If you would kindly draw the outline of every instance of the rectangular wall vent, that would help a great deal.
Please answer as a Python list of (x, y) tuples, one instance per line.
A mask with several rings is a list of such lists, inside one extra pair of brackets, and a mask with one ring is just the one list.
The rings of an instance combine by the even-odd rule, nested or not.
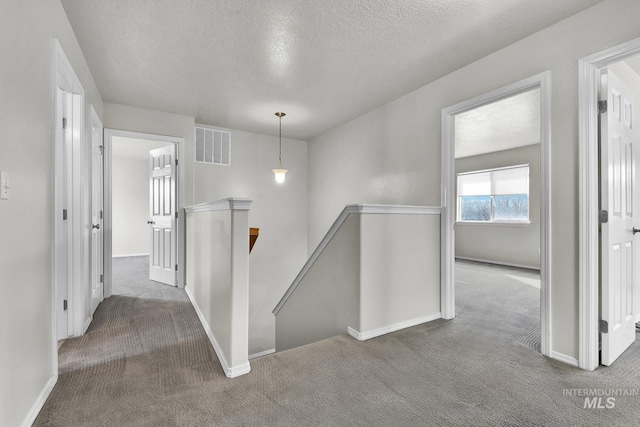
[(201, 127), (196, 127), (195, 161), (205, 163), (221, 165), (230, 165), (230, 132), (217, 130)]

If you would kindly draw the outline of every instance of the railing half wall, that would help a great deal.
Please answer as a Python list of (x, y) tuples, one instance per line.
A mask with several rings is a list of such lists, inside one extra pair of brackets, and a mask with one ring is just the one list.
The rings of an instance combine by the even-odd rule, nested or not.
[(276, 350), (279, 351), (307, 344), (347, 332), (358, 339), (363, 340), (404, 328), (440, 318), (440, 272), (441, 264), (440, 247), (441, 207), (386, 205), (349, 205), (346, 206), (274, 310), (276, 318)]
[(192, 206), (185, 208), (186, 218), (186, 270), (185, 289), (214, 348), (227, 377), (234, 377), (248, 373), (250, 369), (248, 358), (249, 268), (249, 229), (248, 212), (253, 200), (247, 199), (229, 198), (221, 200)]

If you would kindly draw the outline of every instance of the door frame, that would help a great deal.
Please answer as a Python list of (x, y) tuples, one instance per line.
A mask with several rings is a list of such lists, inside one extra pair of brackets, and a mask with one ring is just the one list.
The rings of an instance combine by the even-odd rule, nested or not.
[(551, 280), (550, 273), (551, 259), (550, 236), (550, 194), (549, 179), (550, 151), (551, 71), (546, 71), (464, 101), (443, 109), (441, 113), (441, 182), (442, 186), (441, 201), (443, 209), (441, 224), (441, 311), (443, 319), (453, 319), (455, 315), (455, 233), (454, 228), (456, 217), (454, 132), (454, 116), (461, 113), (504, 99), (535, 88), (540, 89), (540, 201), (540, 313), (541, 335), (541, 354), (570, 363), (561, 355), (553, 352), (551, 348)]
[[(70, 337), (83, 335), (89, 325), (85, 318), (86, 309), (85, 260), (84, 261), (86, 219), (84, 215), (84, 181), (83, 177), (85, 101), (85, 93), (81, 83), (57, 38), (53, 40), (55, 78), (53, 88), (54, 111), (53, 118), (53, 137), (54, 157), (52, 175), (53, 212), (52, 219), (53, 242), (52, 251), (52, 313), (54, 321), (52, 325), (54, 353), (54, 372), (57, 373), (57, 313), (60, 308), (57, 303), (59, 279), (59, 272), (57, 268), (59, 254), (56, 249), (60, 244), (62, 209), (66, 208), (68, 213), (67, 226), (67, 264), (69, 268), (67, 279), (68, 287), (68, 313), (69, 317), (67, 335)], [(58, 110), (58, 88), (71, 95), (72, 102), (71, 113), (72, 138), (71, 157), (71, 164), (65, 166), (60, 146), (63, 142), (58, 137), (57, 129), (61, 119)], [(61, 172), (72, 179), (66, 195), (62, 185), (56, 177)]]
[(112, 235), (112, 137), (121, 137), (171, 143), (175, 144), (176, 161), (178, 160), (176, 179), (177, 202), (176, 209), (179, 214), (176, 223), (176, 237), (178, 266), (177, 277), (177, 288), (184, 288), (185, 261), (184, 236), (185, 225), (184, 204), (184, 167), (183, 162), (185, 150), (185, 138), (139, 132), (105, 128), (104, 133), (104, 216), (103, 220), (104, 230), (103, 238), (104, 242), (104, 298), (110, 297), (112, 293), (112, 281), (113, 275), (112, 252), (113, 246)]
[(593, 370), (599, 366), (599, 278), (600, 270), (599, 247), (599, 223), (598, 219), (599, 201), (599, 192), (598, 113), (597, 109), (599, 78), (600, 70), (614, 63), (640, 53), (640, 37), (583, 58), (578, 61), (579, 96), (578, 100), (579, 116), (579, 368)]

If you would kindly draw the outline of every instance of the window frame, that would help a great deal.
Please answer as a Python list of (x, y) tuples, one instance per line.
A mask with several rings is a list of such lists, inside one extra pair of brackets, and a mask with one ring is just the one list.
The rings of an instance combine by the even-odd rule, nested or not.
[[(490, 168), (481, 170), (476, 170), (456, 173), (456, 225), (488, 225), (511, 226), (527, 226), (531, 224), (530, 209), (530, 163), (521, 164), (503, 167)], [(495, 219), (494, 196), (511, 196), (522, 195), (522, 193), (514, 194), (495, 194), (477, 195), (474, 197), (489, 197), (490, 201), (490, 220), (486, 221), (478, 220), (465, 220), (461, 219), (461, 208), (462, 196), (459, 195), (460, 180), (460, 176), (471, 175), (485, 173), (490, 173), (502, 170), (516, 169), (527, 167), (527, 218), (514, 220), (504, 219)], [(470, 198), (475, 196), (466, 196)]]

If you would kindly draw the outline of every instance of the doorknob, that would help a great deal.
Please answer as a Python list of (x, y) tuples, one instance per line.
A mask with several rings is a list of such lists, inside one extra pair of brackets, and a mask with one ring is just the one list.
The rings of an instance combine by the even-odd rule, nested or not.
[(153, 221), (147, 221), (147, 224), (155, 224), (155, 222)]
[(100, 229), (100, 224), (92, 224), (92, 228), (95, 229)]
[(638, 229), (634, 227), (633, 229), (632, 227), (632, 231), (634, 235), (638, 232), (640, 232), (640, 229)]

